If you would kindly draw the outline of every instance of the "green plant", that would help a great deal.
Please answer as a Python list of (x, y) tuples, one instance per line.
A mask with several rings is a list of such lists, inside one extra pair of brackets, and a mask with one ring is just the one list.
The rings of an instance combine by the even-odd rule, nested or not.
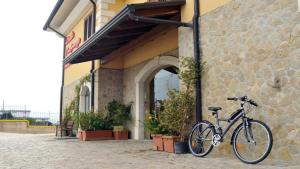
[(207, 63), (203, 62), (201, 65), (201, 62), (198, 66), (192, 57), (186, 57), (184, 58), (183, 58), (180, 64), (182, 68), (180, 69), (179, 73), (179, 77), (182, 82), (186, 87), (187, 89), (185, 90), (192, 90), (194, 84), (195, 84), (197, 77), (197, 75), (199, 75), (203, 72), (205, 64)]
[(171, 132), (163, 126), (162, 126), (158, 117), (156, 113), (154, 112), (152, 113), (147, 113), (145, 116), (144, 123), (144, 127), (146, 131), (148, 131), (152, 134), (170, 134)]
[(164, 104), (164, 109), (160, 116), (160, 125), (167, 129), (169, 131), (171, 131), (172, 135), (179, 135), (182, 141), (186, 138), (194, 109), (195, 105), (194, 90), (194, 85), (197, 78), (197, 73), (201, 74), (204, 68), (204, 64), (196, 65), (193, 58), (187, 57), (182, 60), (181, 64), (182, 68), (179, 72), (179, 77), (185, 87), (179, 91), (171, 90), (168, 91), (168, 98), (164, 101), (163, 106)]
[(120, 125), (121, 126), (113, 126), (113, 131), (115, 132), (120, 131), (124, 131), (124, 126)]
[(164, 101), (164, 108), (165, 108), (162, 114), (161, 115), (161, 119), (160, 121), (162, 126), (171, 132), (172, 135), (178, 135), (181, 137), (182, 141), (186, 136), (190, 122), (191, 122), (192, 112), (194, 112), (194, 105), (195, 103), (193, 95), (194, 94), (189, 91), (177, 91), (173, 90), (168, 92), (168, 94), (169, 98)]
[(106, 121), (105, 116), (101, 113), (94, 113), (91, 112), (87, 113), (80, 113), (78, 119), (79, 117), (79, 123), (81, 130), (87, 131), (100, 130), (111, 129), (111, 125)]
[(130, 120), (130, 116), (131, 108), (132, 104), (125, 105), (115, 100), (114, 100), (110, 102), (109, 102), (106, 107), (107, 117), (108, 121), (110, 121), (113, 125), (118, 126), (124, 125), (126, 122), (126, 121)]
[(64, 116), (63, 119), (62, 124), (65, 125), (69, 122), (67, 121), (73, 120), (77, 127), (80, 127), (79, 120), (79, 105), (80, 93), (81, 87), (84, 83), (89, 82), (90, 82), (90, 75), (84, 76), (86, 77), (81, 78), (79, 84), (76, 85), (74, 89), (74, 93), (75, 95), (73, 99), (68, 106), (66, 106), (63, 112)]
[(72, 120), (72, 114), (70, 106), (66, 107), (64, 110), (64, 114), (63, 123), (65, 126), (68, 122), (68, 121)]

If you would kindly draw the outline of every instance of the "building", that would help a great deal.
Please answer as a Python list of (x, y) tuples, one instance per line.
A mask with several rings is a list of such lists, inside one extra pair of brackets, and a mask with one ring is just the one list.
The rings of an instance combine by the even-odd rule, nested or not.
[[(193, 30), (190, 26), (193, 18), (193, 0), (148, 0), (102, 0), (58, 0), (58, 1), (45, 25), (44, 29), (58, 33), (65, 38), (63, 90), (63, 106), (67, 105), (74, 96), (73, 92), (75, 85), (79, 83), (80, 78), (88, 74), (92, 74), (92, 82), (83, 85), (81, 89), (81, 110), (86, 111), (93, 109), (98, 110), (114, 99), (126, 103), (133, 102), (133, 120), (129, 127), (132, 133), (132, 139), (144, 139), (144, 129), (142, 123), (145, 111), (152, 105), (151, 88), (153, 88), (153, 79), (156, 73), (163, 69), (173, 73), (175, 68), (179, 68), (179, 60), (184, 57), (194, 57)], [(201, 57), (207, 64), (201, 82), (203, 119), (211, 119), (210, 115), (205, 108), (210, 105), (218, 105), (228, 112), (235, 108), (235, 104), (227, 101), (225, 97), (232, 96), (248, 95), (262, 105), (254, 116), (270, 125), (274, 135), (274, 147), (271, 155), (273, 159), (295, 160), (300, 158), (300, 62), (300, 18), (298, 0), (200, 0), (200, 29)], [(220, 152), (227, 154), (231, 151), (228, 144), (220, 147)], [(224, 113), (227, 117), (230, 113)]]

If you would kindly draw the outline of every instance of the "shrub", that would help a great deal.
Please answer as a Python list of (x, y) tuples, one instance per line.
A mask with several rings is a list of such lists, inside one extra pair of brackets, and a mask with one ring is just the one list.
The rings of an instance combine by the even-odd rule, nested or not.
[(145, 130), (150, 132), (152, 134), (169, 134), (173, 133), (171, 132), (163, 126), (162, 126), (157, 114), (154, 111), (153, 113), (149, 113), (145, 115), (144, 126)]
[(168, 92), (168, 94), (169, 98), (164, 101), (164, 110), (162, 114), (161, 115), (161, 126), (171, 132), (172, 135), (179, 135), (183, 140), (187, 135), (188, 129), (191, 122), (192, 114), (194, 111), (194, 103), (195, 103), (193, 95), (194, 94), (189, 91), (175, 91), (173, 90)]
[(101, 113), (93, 113), (89, 112), (91, 113), (80, 113), (79, 116), (79, 125), (81, 130), (89, 131), (98, 130), (102, 130), (111, 129), (112, 127), (110, 123), (106, 121), (105, 116)]
[(163, 102), (164, 108), (163, 112), (161, 114), (160, 125), (162, 126), (172, 133), (172, 135), (179, 135), (182, 141), (186, 138), (188, 133), (190, 124), (192, 120), (192, 114), (194, 111), (195, 106), (194, 89), (195, 82), (197, 78), (198, 73), (202, 73), (203, 68), (205, 64), (196, 65), (193, 58), (187, 57), (182, 60), (181, 64), (182, 68), (179, 72), (179, 77), (182, 83), (185, 88), (183, 88), (179, 91), (171, 90), (168, 91), (168, 98)]
[(125, 105), (115, 100), (112, 100), (114, 101), (108, 103), (106, 107), (107, 119), (112, 124), (116, 126), (125, 125), (126, 121), (130, 120), (130, 116), (131, 108), (132, 104)]

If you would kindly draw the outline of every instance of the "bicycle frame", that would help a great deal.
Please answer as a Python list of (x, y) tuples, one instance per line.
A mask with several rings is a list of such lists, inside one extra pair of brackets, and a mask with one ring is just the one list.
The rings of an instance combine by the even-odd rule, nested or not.
[[(213, 124), (212, 124), (213, 126), (214, 134), (218, 133), (215, 131), (219, 128), (221, 128), (222, 129), (222, 133), (219, 133), (222, 139), (221, 139), (222, 141), (224, 137), (234, 124), (236, 124), (236, 122), (240, 119), (242, 119), (244, 127), (247, 125), (248, 125), (248, 117), (246, 117), (245, 111), (243, 106), (244, 104), (243, 102), (241, 105), (242, 108), (236, 111), (240, 111), (236, 117), (232, 120), (231, 120), (223, 132), (223, 127), (220, 127), (219, 123), (220, 121), (224, 121), (228, 122), (229, 121), (224, 119), (220, 119), (218, 118), (218, 114), (216, 114), (216, 121), (217, 125)], [(247, 136), (246, 137), (247, 139)]]
[[(231, 121), (230, 121), (228, 125), (222, 133), (221, 135), (222, 139), (227, 133), (232, 126), (241, 118), (243, 118), (243, 115), (245, 118), (244, 111), (241, 111), (236, 117), (236, 118)], [(244, 120), (243, 121), (244, 123)]]

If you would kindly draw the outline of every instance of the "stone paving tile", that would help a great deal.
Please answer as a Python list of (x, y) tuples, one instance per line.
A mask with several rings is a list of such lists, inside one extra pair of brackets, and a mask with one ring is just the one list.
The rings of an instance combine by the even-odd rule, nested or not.
[(161, 168), (168, 169), (239, 169), (243, 168), (248, 169), (256, 168), (254, 169), (299, 169), (300, 165), (281, 162), (274, 162), (267, 160), (257, 165), (247, 165), (232, 157), (223, 157), (213, 158), (208, 156), (207, 158), (196, 158), (189, 154), (182, 155), (178, 155), (161, 152), (151, 151), (151, 141), (135, 141), (131, 140), (127, 141), (115, 141), (111, 140), (101, 141), (95, 141), (85, 142), (74, 139), (67, 139), (61, 140), (55, 139), (53, 135), (14, 134), (8, 133), (0, 133), (0, 169), (157, 169)]

